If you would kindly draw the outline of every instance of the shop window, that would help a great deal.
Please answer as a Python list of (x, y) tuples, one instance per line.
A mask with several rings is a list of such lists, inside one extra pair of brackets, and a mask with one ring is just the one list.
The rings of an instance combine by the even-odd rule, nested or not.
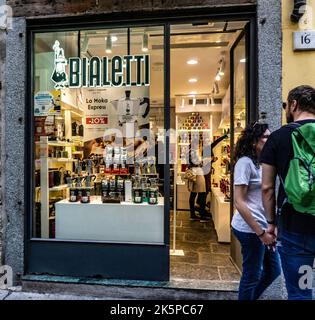
[(34, 96), (34, 201), (32, 219), (32, 237), (49, 239), (164, 244), (164, 164), (165, 160), (164, 127), (164, 27), (126, 28), (76, 31), (71, 32), (35, 33), (34, 40), (33, 92)]

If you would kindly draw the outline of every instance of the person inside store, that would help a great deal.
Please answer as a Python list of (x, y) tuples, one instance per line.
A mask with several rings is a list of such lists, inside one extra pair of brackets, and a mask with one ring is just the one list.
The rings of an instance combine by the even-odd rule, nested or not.
[(262, 201), (262, 167), (260, 164), (260, 158), (261, 152), (270, 134), (267, 123), (257, 122), (247, 126), (240, 136), (235, 148), (234, 185), (234, 200), (236, 211), (232, 220), (232, 231), (241, 244), (241, 249), (243, 260), (243, 270), (239, 287), (239, 300), (257, 300), (265, 290), (281, 273), (280, 262), (278, 252), (274, 244), (276, 239), (275, 235), (266, 232), (267, 226), (267, 222)]
[[(187, 182), (188, 190), (190, 193), (189, 201), (190, 211), (190, 220), (195, 221), (200, 220), (201, 223), (208, 222), (209, 218), (206, 214), (206, 198), (207, 194), (206, 183), (203, 167), (202, 169), (202, 162), (199, 158), (196, 150), (191, 150), (190, 155), (190, 159), (189, 163), (188, 168), (185, 173), (184, 178)], [(195, 210), (195, 202), (198, 195), (198, 201), (200, 208), (200, 218), (196, 215)]]

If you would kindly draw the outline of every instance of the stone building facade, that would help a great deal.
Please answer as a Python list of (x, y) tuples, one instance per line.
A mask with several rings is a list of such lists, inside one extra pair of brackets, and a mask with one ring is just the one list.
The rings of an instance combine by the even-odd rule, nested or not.
[[(256, 6), (257, 18), (257, 42), (258, 54), (257, 58), (258, 72), (258, 110), (267, 112), (272, 129), (278, 127), (281, 123), (281, 112), (274, 113), (274, 105), (281, 105), (282, 100), (281, 83), (282, 68), (281, 48), (282, 44), (281, 31), (281, 1), (275, 0), (226, 0), (222, 1), (214, 0), (136, 0), (132, 1), (114, 0), (79, 0), (9, 0), (5, 3), (12, 8), (13, 14), (12, 29), (0, 32), (0, 96), (1, 126), (0, 219), (0, 243), (5, 249), (2, 254), (2, 262), (13, 267), (16, 281), (24, 271), (24, 201), (25, 191), (24, 186), (30, 178), (24, 176), (25, 168), (25, 115), (26, 59), (26, 27), (28, 20), (51, 18), (57, 18), (64, 19), (68, 17), (93, 16), (104, 14), (109, 14), (119, 20), (119, 13), (142, 16), (142, 14), (163, 16), (166, 12), (169, 14), (181, 12), (193, 12), (198, 9), (219, 10), (239, 11), (241, 7)], [(0, 5), (6, 1), (0, 0)]]

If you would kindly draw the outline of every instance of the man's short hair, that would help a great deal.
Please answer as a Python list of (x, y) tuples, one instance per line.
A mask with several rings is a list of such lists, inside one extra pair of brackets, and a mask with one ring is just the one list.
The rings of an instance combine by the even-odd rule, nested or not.
[(288, 102), (290, 103), (294, 100), (296, 100), (299, 108), (302, 112), (303, 111), (309, 112), (315, 114), (315, 90), (313, 87), (306, 85), (302, 85), (292, 89), (289, 93), (288, 98)]

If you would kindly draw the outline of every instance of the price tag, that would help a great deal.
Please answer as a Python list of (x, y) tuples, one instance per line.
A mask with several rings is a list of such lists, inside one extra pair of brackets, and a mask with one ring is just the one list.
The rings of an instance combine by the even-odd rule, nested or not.
[(315, 30), (306, 30), (308, 31), (297, 32), (293, 32), (294, 51), (312, 50), (315, 50)]

